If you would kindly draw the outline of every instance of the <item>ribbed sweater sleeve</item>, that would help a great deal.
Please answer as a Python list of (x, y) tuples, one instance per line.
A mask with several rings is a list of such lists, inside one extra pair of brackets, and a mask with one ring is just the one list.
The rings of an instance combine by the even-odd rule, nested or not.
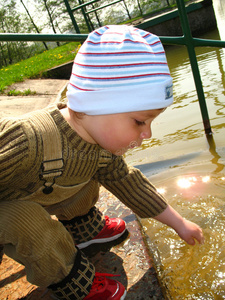
[(167, 206), (167, 203), (165, 199), (162, 195), (158, 193), (156, 189), (144, 175), (138, 169), (128, 166), (122, 157), (118, 157), (113, 160), (113, 162), (105, 168), (100, 169), (96, 175), (98, 177), (98, 181), (107, 189), (111, 192), (118, 198), (127, 206), (133, 210), (136, 214), (143, 218), (147, 218), (156, 216), (163, 212)]
[(29, 149), (29, 142), (27, 138), (26, 134), (24, 134), (24, 128), (18, 120), (16, 121), (13, 119), (2, 119), (0, 125), (0, 162), (1, 166), (0, 177), (0, 184), (4, 184), (6, 185), (9, 181), (12, 185), (12, 178), (15, 178), (17, 174), (23, 175), (26, 171), (26, 169), (29, 170), (31, 160), (28, 149)]

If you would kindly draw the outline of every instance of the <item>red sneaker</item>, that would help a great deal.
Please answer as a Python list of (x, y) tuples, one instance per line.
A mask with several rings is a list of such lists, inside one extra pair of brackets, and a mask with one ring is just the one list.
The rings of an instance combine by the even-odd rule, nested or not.
[(111, 277), (116, 276), (120, 276), (118, 275), (107, 274), (101, 273), (97, 273), (96, 271), (94, 280), (90, 292), (84, 299), (85, 300), (121, 300), (125, 299), (126, 295), (126, 290), (124, 286), (119, 282), (118, 281), (106, 278), (105, 276)]
[(125, 221), (119, 218), (110, 218), (107, 216), (105, 216), (105, 225), (103, 228), (96, 237), (91, 240), (88, 241), (77, 245), (78, 249), (82, 249), (92, 244), (99, 243), (103, 243), (113, 241), (117, 239), (121, 236), (122, 236), (126, 229), (126, 225)]

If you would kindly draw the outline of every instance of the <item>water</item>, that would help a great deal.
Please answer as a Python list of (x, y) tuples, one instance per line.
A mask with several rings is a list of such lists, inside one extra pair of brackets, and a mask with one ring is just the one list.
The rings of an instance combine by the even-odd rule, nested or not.
[(213, 0), (213, 6), (216, 17), (217, 23), (217, 25), (219, 32), (221, 40), (225, 40), (225, 30), (224, 32), (225, 24), (225, 7), (224, 0)]
[[(185, 47), (171, 47), (166, 50), (169, 65), (174, 82), (174, 89), (175, 103), (156, 119), (153, 125), (153, 136), (151, 140), (145, 142), (141, 148), (134, 149), (126, 154), (126, 159), (129, 163), (138, 167), (156, 186), (174, 208), (186, 218), (200, 225), (203, 229), (205, 237), (205, 245), (190, 246), (181, 240), (173, 230), (152, 219), (145, 219), (141, 221), (149, 238), (152, 251), (154, 255), (160, 279), (168, 294), (168, 298), (175, 299), (225, 299), (225, 249), (224, 245), (225, 239), (225, 201), (224, 196), (225, 190), (225, 49), (213, 48), (200, 48), (196, 50), (210, 118), (213, 131), (213, 135), (207, 139), (205, 135), (198, 101), (187, 53)], [(219, 31), (215, 30), (207, 34), (202, 38), (220, 39)]]

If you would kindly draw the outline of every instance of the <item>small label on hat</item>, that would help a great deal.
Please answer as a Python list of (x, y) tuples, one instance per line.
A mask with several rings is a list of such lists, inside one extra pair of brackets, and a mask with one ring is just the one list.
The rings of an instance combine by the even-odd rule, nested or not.
[(166, 86), (165, 91), (165, 100), (166, 100), (172, 97), (173, 95), (173, 87), (171, 84), (170, 86)]

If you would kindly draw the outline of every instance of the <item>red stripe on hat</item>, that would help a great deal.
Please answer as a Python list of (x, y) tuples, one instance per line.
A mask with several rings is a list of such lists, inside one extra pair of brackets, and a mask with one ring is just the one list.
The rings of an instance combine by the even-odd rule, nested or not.
[(170, 73), (156, 73), (142, 74), (129, 76), (113, 77), (88, 77), (80, 75), (73, 73), (71, 74), (73, 75), (80, 78), (92, 80), (92, 79), (95, 80), (109, 80), (126, 79), (139, 77), (154, 76), (169, 75), (170, 77)]
[(87, 89), (79, 88), (79, 87), (75, 85), (70, 82), (69, 83), (69, 84), (78, 89), (84, 91), (95, 91), (92, 89)]
[(119, 35), (123, 35), (125, 34), (121, 32), (117, 32), (115, 31), (116, 32), (109, 31), (105, 31), (104, 34), (109, 34), (107, 35), (114, 34)]
[[(145, 38), (149, 36), (152, 36), (152, 34), (148, 33), (143, 36), (141, 37), (144, 38)], [(159, 42), (160, 42), (160, 41), (159, 40)]]
[(87, 43), (96, 45), (101, 44), (107, 44), (111, 43), (112, 45), (112, 43), (117, 44), (121, 44), (127, 41), (134, 43), (149, 45), (150, 46), (155, 45), (162, 42), (158, 41), (155, 41), (157, 42), (151, 43), (151, 44), (140, 41), (136, 41), (129, 39), (125, 39), (121, 41), (108, 41), (94, 42), (89, 40), (88, 42), (87, 40)]
[(100, 33), (96, 31), (94, 33), (100, 36), (104, 33)]
[(127, 64), (123, 64), (107, 65), (91, 65), (83, 64), (75, 62), (74, 63), (74, 64), (79, 66), (86, 67), (99, 67), (103, 68), (114, 67), (123, 67), (132, 66), (153, 65), (157, 64), (158, 65), (167, 65), (167, 63), (165, 62), (153, 62), (139, 63)]
[[(137, 28), (136, 29), (134, 28), (131, 28), (136, 30), (132, 31), (119, 32), (115, 31), (105, 31), (104, 34), (108, 34), (111, 35), (109, 34), (123, 35), (127, 33), (131, 35), (132, 36), (138, 36), (143, 37), (137, 32), (141, 30)], [(111, 28), (106, 27), (109, 29)]]
[(136, 51), (134, 52), (103, 52), (99, 53), (89, 52), (78, 52), (78, 54), (87, 55), (111, 55), (126, 54), (153, 54), (155, 55), (160, 54), (164, 54), (165, 52), (166, 51), (157, 52), (141, 51)]
[[(100, 36), (106, 33), (106, 31), (105, 31), (102, 33), (101, 33), (96, 30), (92, 33), (95, 33), (99, 35)], [(110, 29), (107, 25), (105, 26), (103, 27), (105, 28)]]

